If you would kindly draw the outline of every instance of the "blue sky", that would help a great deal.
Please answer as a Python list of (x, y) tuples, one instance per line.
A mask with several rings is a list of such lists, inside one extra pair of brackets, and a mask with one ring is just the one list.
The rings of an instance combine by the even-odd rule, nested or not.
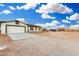
[(77, 3), (63, 3), (57, 4), (43, 3), (3, 3), (5, 4), (1, 3), (0, 6), (0, 20), (18, 20), (32, 24), (38, 25), (43, 27), (55, 29), (55, 28), (59, 28), (66, 27), (64, 28), (70, 27), (74, 27), (79, 25), (79, 4)]

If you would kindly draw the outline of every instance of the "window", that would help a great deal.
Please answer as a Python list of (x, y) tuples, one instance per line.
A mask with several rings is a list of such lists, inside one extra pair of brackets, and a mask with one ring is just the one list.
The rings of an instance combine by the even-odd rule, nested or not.
[(16, 24), (19, 24), (19, 21), (16, 21)]
[(35, 28), (31, 26), (30, 25), (30, 30), (33, 30)]
[(40, 30), (41, 30), (40, 26), (39, 29)]

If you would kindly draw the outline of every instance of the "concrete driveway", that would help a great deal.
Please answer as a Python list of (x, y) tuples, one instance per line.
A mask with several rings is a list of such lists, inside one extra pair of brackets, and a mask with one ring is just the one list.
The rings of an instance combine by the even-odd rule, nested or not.
[(26, 33), (9, 33), (8, 35), (14, 40), (18, 40), (26, 38)]
[[(32, 39), (36, 39), (37, 36), (39, 36), (41, 35), (36, 35), (29, 33), (10, 33), (12, 34), (7, 34), (14, 40), (19, 40), (32, 38)], [(40, 37), (40, 38), (41, 38), (42, 37)]]

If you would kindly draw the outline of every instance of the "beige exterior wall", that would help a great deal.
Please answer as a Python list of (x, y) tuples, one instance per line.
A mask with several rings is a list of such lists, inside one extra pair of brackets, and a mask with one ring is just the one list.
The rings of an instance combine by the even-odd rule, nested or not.
[(42, 28), (37, 27), (37, 32), (42, 32)]
[(24, 24), (20, 22), (19, 24), (15, 24), (15, 22), (9, 22), (5, 23), (2, 23), (1, 26), (1, 34), (6, 34), (6, 25), (17, 25), (26, 26), (26, 33), (27, 31), (27, 25)]
[(30, 30), (30, 27), (28, 27), (28, 31), (31, 32), (42, 32), (42, 28), (39, 29), (39, 27), (34, 27), (33, 30)]

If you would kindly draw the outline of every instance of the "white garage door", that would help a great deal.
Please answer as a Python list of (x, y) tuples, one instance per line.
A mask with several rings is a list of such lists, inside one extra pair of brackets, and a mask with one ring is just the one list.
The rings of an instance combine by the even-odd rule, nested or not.
[(24, 33), (25, 31), (25, 27), (22, 27), (18, 26), (20, 27), (16, 26), (7, 26), (7, 33)]

